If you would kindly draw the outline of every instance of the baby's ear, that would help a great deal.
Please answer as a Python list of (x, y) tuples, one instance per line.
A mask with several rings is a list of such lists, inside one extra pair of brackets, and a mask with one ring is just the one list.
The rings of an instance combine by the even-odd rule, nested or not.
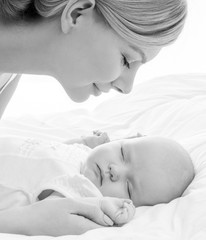
[(138, 131), (136, 137), (144, 137), (147, 136), (140, 133)]
[(147, 136), (140, 133), (138, 131), (137, 134), (126, 138), (127, 139), (128, 139), (136, 138), (143, 137)]
[(86, 14), (92, 13), (92, 11), (94, 8), (95, 4), (95, 0), (69, 0), (62, 13), (61, 18), (61, 26), (63, 33), (67, 34), (68, 33), (72, 30), (71, 29), (78, 25), (79, 21), (80, 23), (80, 18), (86, 16)]

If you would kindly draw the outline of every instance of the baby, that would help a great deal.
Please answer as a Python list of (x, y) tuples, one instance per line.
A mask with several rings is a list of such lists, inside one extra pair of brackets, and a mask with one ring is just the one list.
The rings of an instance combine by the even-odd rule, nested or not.
[(190, 156), (183, 147), (173, 140), (161, 137), (148, 137), (144, 137), (118, 140), (101, 145), (93, 149), (88, 158), (82, 170), (82, 174), (92, 181), (105, 197), (106, 196), (131, 199), (136, 207), (143, 206), (151, 206), (160, 203), (167, 203), (176, 198), (181, 196), (185, 190), (194, 178), (194, 168)]
[[(18, 206), (24, 206), (44, 199), (60, 197), (75, 198), (84, 197), (98, 199), (97, 203), (107, 217), (104, 221), (109, 225), (120, 225), (126, 223), (131, 220), (135, 212), (135, 207), (148, 205), (151, 206), (160, 203), (167, 203), (176, 198), (181, 196), (194, 177), (194, 171), (190, 156), (177, 142), (163, 137), (138, 137), (127, 139), (118, 140), (110, 142), (106, 134), (97, 131), (94, 135), (80, 139), (67, 141), (66, 144), (56, 143), (45, 143), (37, 140), (6, 137), (0, 137), (0, 162), (1, 166), (0, 175), (0, 210)], [(78, 142), (78, 146), (72, 143)], [(72, 144), (72, 148), (67, 144)], [(23, 172), (21, 175), (18, 171)]]

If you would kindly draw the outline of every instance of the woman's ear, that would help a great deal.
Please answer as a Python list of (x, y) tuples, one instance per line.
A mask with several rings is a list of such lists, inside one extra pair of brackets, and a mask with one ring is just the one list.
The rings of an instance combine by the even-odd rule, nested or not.
[(70, 0), (65, 7), (62, 13), (61, 18), (61, 26), (63, 33), (67, 34), (68, 32), (69, 34), (70, 30), (76, 26), (78, 22), (78, 18), (87, 13), (93, 10), (95, 5), (95, 0)]

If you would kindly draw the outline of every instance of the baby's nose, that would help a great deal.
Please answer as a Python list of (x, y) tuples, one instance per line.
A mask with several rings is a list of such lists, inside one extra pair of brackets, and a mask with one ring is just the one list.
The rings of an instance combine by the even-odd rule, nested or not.
[(107, 172), (109, 175), (111, 181), (115, 182), (119, 180), (119, 175), (117, 171), (114, 166), (109, 166), (109, 168)]
[(119, 179), (117, 174), (115, 173), (111, 173), (110, 176), (111, 180), (114, 182), (118, 181), (118, 179)]

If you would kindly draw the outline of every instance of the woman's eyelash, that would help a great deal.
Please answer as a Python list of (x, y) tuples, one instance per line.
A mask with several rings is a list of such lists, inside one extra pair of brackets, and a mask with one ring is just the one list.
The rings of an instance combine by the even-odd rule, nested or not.
[(129, 69), (130, 69), (130, 65), (126, 57), (124, 57), (126, 56), (122, 54), (123, 66), (125, 66)]

